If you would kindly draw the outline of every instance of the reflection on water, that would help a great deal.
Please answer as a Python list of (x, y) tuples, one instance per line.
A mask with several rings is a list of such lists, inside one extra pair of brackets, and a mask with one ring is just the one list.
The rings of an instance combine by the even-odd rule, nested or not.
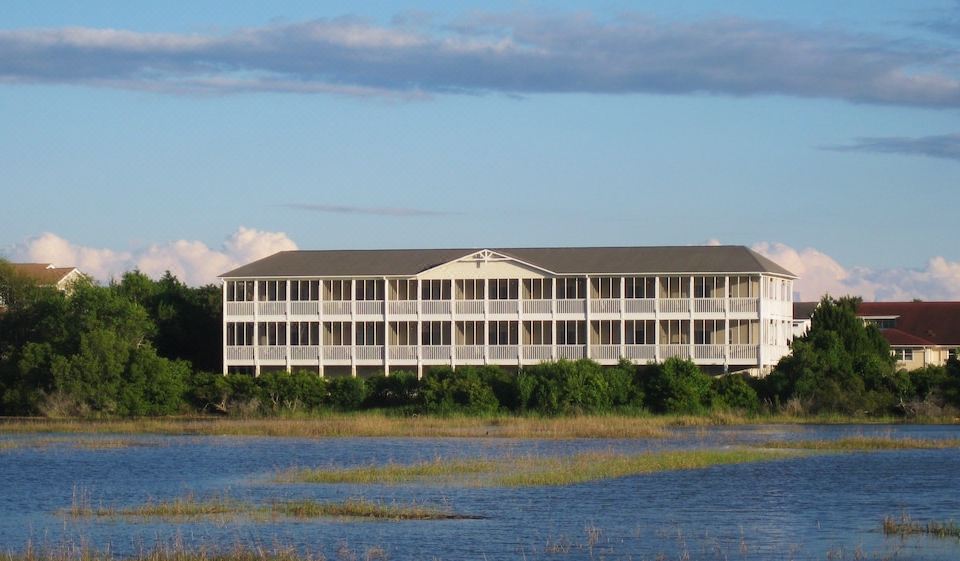
[[(629, 453), (668, 447), (720, 447), (773, 440), (837, 438), (864, 435), (927, 438), (959, 438), (960, 429), (950, 426), (761, 426), (681, 430), (670, 440), (584, 440), (550, 441), (485, 439), (291, 439), (153, 436), (2, 436), (3, 441), (17, 444), (0, 448), (0, 550), (21, 550), (27, 542), (55, 544), (83, 542), (124, 555), (159, 542), (229, 546), (239, 543), (291, 545), (335, 559), (349, 549), (361, 560), (368, 550), (395, 559), (658, 559), (829, 559), (886, 558), (922, 560), (960, 558), (958, 539), (888, 538), (879, 531), (883, 516), (908, 512), (915, 520), (960, 520), (960, 449), (838, 454), (633, 477), (554, 488), (485, 489), (424, 485), (383, 486), (275, 484), (271, 478), (277, 471), (291, 468), (416, 462), (436, 458), (540, 454), (563, 455), (595, 449)], [(325, 501), (355, 498), (403, 503), (414, 501), (486, 518), (479, 520), (414, 521), (290, 520), (146, 521), (75, 519), (58, 512), (69, 508), (78, 489), (90, 496), (95, 506), (121, 507), (192, 494), (227, 496), (252, 503), (303, 498)], [(85, 441), (105, 439), (103, 447)]]

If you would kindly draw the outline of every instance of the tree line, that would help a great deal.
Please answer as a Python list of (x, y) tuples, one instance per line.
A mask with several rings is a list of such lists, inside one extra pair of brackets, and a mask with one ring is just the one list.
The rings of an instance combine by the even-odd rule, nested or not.
[(0, 299), (7, 305), (0, 317), (0, 415), (93, 416), (132, 416), (201, 413), (264, 415), (325, 410), (389, 409), (405, 414), (525, 414), (548, 415), (623, 413), (660, 413), (706, 414), (717, 410), (759, 413), (932, 416), (955, 415), (960, 405), (960, 365), (954, 357), (946, 364), (908, 372), (898, 368), (880, 331), (856, 318), (856, 298), (824, 298), (815, 312), (809, 333), (793, 342), (793, 354), (782, 359), (770, 376), (759, 378), (736, 374), (710, 377), (689, 360), (671, 359), (659, 364), (636, 365), (625, 360), (610, 368), (589, 360), (549, 362), (526, 366), (514, 374), (495, 366), (430, 369), (421, 379), (409, 371), (365, 378), (320, 378), (315, 371), (268, 373), (258, 376), (221, 374), (221, 294), (218, 286), (188, 287), (169, 272), (156, 281), (135, 270), (104, 286), (81, 280), (67, 294), (20, 276), (7, 264), (0, 261)]

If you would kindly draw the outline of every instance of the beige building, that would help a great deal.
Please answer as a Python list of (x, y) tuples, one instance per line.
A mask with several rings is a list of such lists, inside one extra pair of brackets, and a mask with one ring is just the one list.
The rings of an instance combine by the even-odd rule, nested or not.
[[(72, 284), (86, 277), (79, 269), (72, 267), (56, 267), (52, 264), (44, 263), (6, 263), (15, 274), (30, 279), (42, 286), (51, 286), (63, 292), (69, 292)], [(6, 308), (1, 295), (0, 296), (0, 311)]]
[(545, 248), (305, 251), (282, 252), (223, 274), (223, 355), (225, 372), (306, 369), (329, 375), (354, 375), (402, 369), (420, 372), (434, 365), (492, 364), (513, 367), (549, 360), (589, 358), (610, 365), (624, 358), (641, 364), (678, 356), (718, 370), (765, 370), (787, 353), (791, 335), (793, 274), (746, 247), (710, 246), (698, 247)]

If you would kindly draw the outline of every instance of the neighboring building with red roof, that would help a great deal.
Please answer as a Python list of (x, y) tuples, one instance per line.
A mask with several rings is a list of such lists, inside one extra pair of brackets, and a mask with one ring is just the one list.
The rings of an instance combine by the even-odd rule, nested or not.
[[(64, 292), (69, 292), (73, 284), (86, 276), (75, 267), (59, 267), (46, 263), (5, 263), (16, 275), (33, 280), (40, 285), (53, 287)], [(6, 309), (2, 295), (0, 295), (0, 313)]]
[[(856, 312), (865, 322), (877, 326), (890, 345), (902, 368), (913, 369), (929, 365), (942, 365), (960, 349), (960, 302), (862, 302)], [(794, 304), (795, 335), (799, 335), (806, 331), (816, 303), (798, 302)]]

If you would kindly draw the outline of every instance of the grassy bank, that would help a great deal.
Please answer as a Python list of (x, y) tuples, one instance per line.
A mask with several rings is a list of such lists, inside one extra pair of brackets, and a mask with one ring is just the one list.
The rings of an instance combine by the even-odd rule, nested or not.
[(292, 470), (280, 473), (276, 479), (280, 482), (378, 484), (401, 484), (411, 482), (499, 487), (557, 486), (650, 473), (707, 468), (713, 466), (777, 460), (799, 456), (799, 452), (786, 450), (764, 450), (743, 448), (724, 450), (695, 450), (661, 451), (630, 455), (607, 452), (591, 452), (562, 457), (544, 456), (522, 456), (513, 458), (448, 460), (440, 459), (409, 465), (392, 464), (339, 469), (329, 468)]
[(897, 535), (903, 537), (910, 535), (926, 535), (938, 538), (955, 538), (960, 539), (960, 525), (953, 521), (942, 522), (938, 521), (919, 522), (914, 520), (907, 514), (903, 514), (899, 517), (887, 516), (882, 520), (882, 529), (885, 535)]
[[(448, 437), (539, 438), (552, 439), (575, 438), (661, 438), (669, 436), (673, 428), (760, 424), (830, 424), (897, 423), (903, 420), (895, 418), (868, 418), (837, 416), (740, 415), (731, 413), (720, 413), (702, 416), (649, 416), (603, 415), (555, 417), (496, 416), (490, 417), (450, 416), (397, 416), (379, 411), (347, 414), (332, 413), (298, 418), (256, 418), (174, 417), (104, 420), (21, 418), (0, 420), (0, 434), (27, 433), (81, 433), (170, 434), (326, 438), (345, 437), (420, 437), (429, 438)], [(925, 419), (924, 422), (949, 423), (950, 419)]]
[(386, 503), (362, 499), (351, 499), (335, 502), (322, 502), (310, 500), (276, 501), (261, 506), (221, 496), (200, 499), (192, 495), (165, 501), (149, 501), (140, 505), (121, 508), (94, 506), (86, 496), (74, 494), (73, 505), (64, 513), (76, 517), (144, 519), (155, 518), (175, 519), (188, 518), (213, 518), (221, 520), (226, 518), (247, 517), (258, 519), (284, 517), (303, 519), (328, 518), (358, 518), (382, 520), (443, 520), (476, 518), (425, 505), (413, 503), (408, 504)]
[(867, 436), (857, 436), (830, 440), (811, 440), (777, 441), (764, 442), (761, 446), (765, 448), (814, 450), (825, 451), (872, 451), (918, 449), (943, 449), (960, 447), (960, 439), (942, 439), (898, 438), (879, 436), (875, 437)]

